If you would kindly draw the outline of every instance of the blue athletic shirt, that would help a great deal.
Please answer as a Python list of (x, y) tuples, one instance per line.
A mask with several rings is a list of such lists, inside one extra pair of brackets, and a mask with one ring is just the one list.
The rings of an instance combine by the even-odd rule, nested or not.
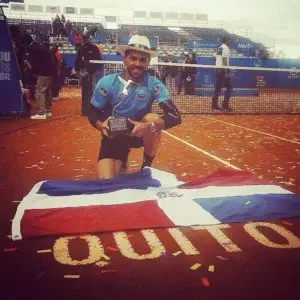
[(129, 87), (127, 96), (122, 93), (125, 84), (119, 79), (119, 75), (122, 79), (122, 72), (119, 73), (115, 73), (102, 77), (98, 82), (94, 90), (91, 102), (92, 105), (97, 108), (105, 111), (110, 110), (109, 114), (115, 106), (119, 104), (114, 111), (114, 116), (121, 117), (121, 116), (130, 118), (134, 120), (140, 120), (143, 116), (151, 111), (152, 104), (156, 99), (159, 104), (170, 99), (168, 90), (164, 84), (158, 79), (152, 76), (147, 72), (144, 73), (144, 79), (139, 85), (139, 86), (133, 89)]

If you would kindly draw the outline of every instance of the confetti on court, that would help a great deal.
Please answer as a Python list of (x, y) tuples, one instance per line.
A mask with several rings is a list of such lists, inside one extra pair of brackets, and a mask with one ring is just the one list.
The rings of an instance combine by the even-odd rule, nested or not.
[(102, 274), (107, 273), (114, 273), (117, 271), (115, 270), (101, 270), (101, 273), (104, 273)]
[(13, 252), (17, 250), (17, 248), (4, 248), (4, 252)]
[(182, 253), (182, 251), (178, 251), (174, 253), (173, 252), (173, 256), (177, 256)]
[(49, 253), (53, 251), (50, 249), (46, 249), (44, 250), (37, 250), (37, 253), (41, 254), (44, 253)]
[(102, 256), (105, 260), (109, 261), (107, 260), (110, 260), (110, 257), (109, 257), (104, 254), (102, 254)]
[(292, 226), (293, 224), (289, 222), (285, 221), (282, 221), (280, 222), (286, 225)]
[(202, 265), (198, 263), (195, 264), (189, 268), (192, 270), (196, 270), (197, 269)]
[(103, 267), (109, 265), (109, 262), (104, 261), (100, 261), (94, 264), (98, 265), (96, 266)]
[(214, 265), (210, 265), (208, 269), (209, 272), (214, 272)]
[(64, 275), (64, 278), (73, 279), (79, 279), (80, 277), (80, 275)]
[(248, 205), (252, 202), (250, 201), (248, 201), (244, 204), (247, 205)]
[(209, 287), (210, 285), (210, 284), (207, 278), (203, 277), (205, 278), (201, 278), (202, 282), (204, 286)]
[(14, 203), (20, 203), (22, 201), (11, 201)]
[(282, 181), (278, 183), (280, 184), (284, 184), (288, 186), (295, 186), (295, 184), (291, 182), (286, 182)]
[(224, 260), (230, 260), (227, 258), (225, 258), (221, 256), (217, 256), (217, 258)]
[(106, 248), (111, 251), (115, 252), (119, 252), (119, 249), (109, 246), (106, 247)]
[(12, 236), (10, 235), (8, 235), (7, 238), (12, 239)]

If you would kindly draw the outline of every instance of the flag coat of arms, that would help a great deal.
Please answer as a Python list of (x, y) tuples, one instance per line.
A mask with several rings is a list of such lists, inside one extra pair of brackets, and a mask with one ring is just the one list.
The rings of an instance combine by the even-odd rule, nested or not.
[(115, 179), (103, 180), (49, 180), (37, 183), (19, 204), (12, 223), (12, 239), (17, 240), (39, 236), (77, 234), (138, 229), (201, 225), (209, 225), (225, 223), (272, 220), (300, 216), (300, 196), (282, 188), (258, 178), (252, 173), (243, 171), (227, 169), (220, 169), (208, 176), (195, 178), (187, 182), (179, 180), (174, 174), (151, 168), (146, 168), (141, 171), (133, 174), (123, 175)]

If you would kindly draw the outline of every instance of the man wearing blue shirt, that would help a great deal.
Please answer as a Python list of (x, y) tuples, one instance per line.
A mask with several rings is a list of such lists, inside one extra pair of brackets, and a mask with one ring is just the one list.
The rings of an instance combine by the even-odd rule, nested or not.
[[(146, 36), (133, 35), (129, 41), (128, 45), (119, 45), (115, 50), (122, 55), (125, 68), (122, 72), (110, 74), (101, 78), (94, 89), (89, 116), (90, 123), (102, 133), (102, 138), (97, 167), (98, 178), (110, 179), (119, 175), (123, 167), (126, 166), (130, 149), (144, 147), (144, 154), (142, 168), (146, 166), (151, 166), (159, 144), (161, 130), (171, 128), (181, 123), (181, 117), (179, 112), (170, 98), (169, 93), (165, 85), (157, 78), (150, 75), (147, 69), (151, 58), (158, 56), (157, 52), (150, 49), (150, 42)], [(112, 137), (109, 134), (109, 130), (108, 121), (113, 117), (126, 117), (133, 128), (130, 134), (123, 134)], [(151, 113), (152, 104), (156, 100), (164, 113), (161, 117), (157, 114)]]

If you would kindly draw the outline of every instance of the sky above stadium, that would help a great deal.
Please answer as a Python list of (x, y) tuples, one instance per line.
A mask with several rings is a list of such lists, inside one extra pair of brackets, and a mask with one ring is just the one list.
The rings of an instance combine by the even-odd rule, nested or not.
[[(167, 11), (187, 12), (208, 14), (209, 20), (216, 21), (223, 21), (231, 23), (237, 28), (245, 26), (251, 26), (252, 30), (252, 34), (255, 39), (270, 45), (274, 45), (278, 50), (283, 48), (289, 57), (300, 57), (300, 36), (298, 32), (300, 25), (300, 0), (225, 0), (212, 0), (208, 1), (192, 0), (153, 0), (149, 1), (135, 0), (120, 1), (106, 0), (64, 0), (63, 6), (92, 7), (94, 8), (103, 7), (103, 12), (106, 10), (111, 13), (115, 12), (116, 15), (121, 15), (123, 10), (133, 9), (138, 10)], [(41, 4), (62, 5), (61, 0), (24, 0), (28, 4)]]

